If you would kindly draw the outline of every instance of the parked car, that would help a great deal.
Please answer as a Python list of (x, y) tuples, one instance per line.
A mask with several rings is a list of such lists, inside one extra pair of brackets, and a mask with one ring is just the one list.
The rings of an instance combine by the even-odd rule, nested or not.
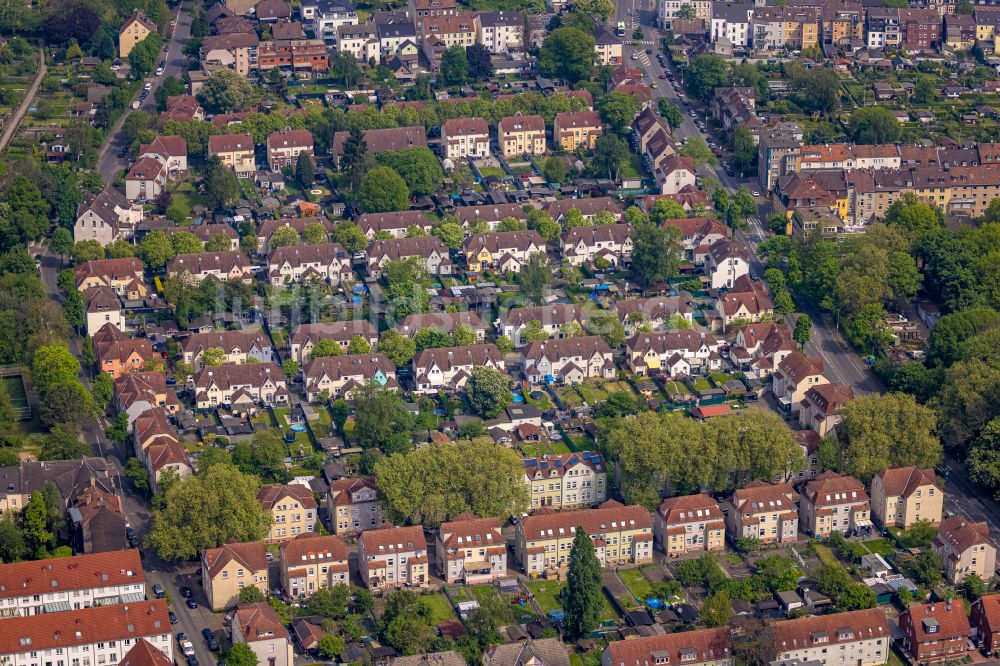
[(164, 590), (161, 584), (155, 583), (152, 587), (153, 592), (156, 599), (160, 599), (164, 598)]
[(170, 624), (177, 624), (178, 620), (176, 614), (172, 611), (168, 611), (168, 617)]
[(193, 595), (190, 587), (184, 586), (180, 588), (180, 595), (184, 598), (191, 598)]
[(187, 598), (185, 603), (188, 608), (191, 609), (197, 609), (197, 602), (192, 598)]

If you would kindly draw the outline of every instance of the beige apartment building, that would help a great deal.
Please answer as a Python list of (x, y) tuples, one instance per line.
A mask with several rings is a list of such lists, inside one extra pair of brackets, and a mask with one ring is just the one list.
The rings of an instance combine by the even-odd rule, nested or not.
[(231, 134), (213, 135), (208, 137), (208, 157), (218, 157), (223, 164), (233, 169), (239, 178), (249, 178), (256, 171), (255, 156), (255, 144), (251, 134)]
[(766, 662), (795, 660), (800, 663), (818, 662), (824, 666), (871, 666), (887, 663), (892, 641), (885, 613), (878, 608), (806, 617), (773, 623), (768, 629), (762, 643)]
[(539, 115), (532, 115), (524, 116), (519, 115), (504, 117), (498, 123), (498, 141), (502, 154), (505, 158), (518, 157), (525, 154), (536, 155), (542, 155), (546, 152), (545, 129), (544, 119)]
[(988, 583), (993, 579), (996, 567), (996, 549), (990, 540), (989, 527), (986, 522), (972, 523), (958, 515), (942, 520), (932, 544), (933, 550), (941, 557), (944, 564), (947, 580), (954, 585), (960, 584), (968, 574), (975, 573)]
[(362, 532), (358, 542), (358, 564), (362, 580), (369, 590), (376, 590), (397, 587), (425, 587), (429, 584), (428, 553), (426, 540), (421, 525), (407, 527), (392, 527)]
[(266, 603), (239, 605), (229, 621), (233, 645), (243, 643), (249, 646), (256, 656), (259, 666), (293, 666), (294, 662), (293, 648), (288, 631), (282, 623), (275, 610)]
[(717, 502), (707, 493), (669, 498), (663, 501), (657, 509), (654, 526), (655, 542), (663, 552), (672, 557), (676, 557), (689, 552), (709, 552), (725, 550), (725, 523), (724, 516)]
[(798, 496), (791, 486), (783, 483), (769, 484), (759, 481), (753, 481), (745, 487), (735, 490), (731, 499), (731, 508), (727, 513), (729, 534), (734, 541), (743, 538), (755, 538), (764, 543), (793, 543), (797, 542), (798, 526), (798, 515), (795, 501)]
[(548, 454), (535, 458), (525, 458), (525, 481), (530, 487), (532, 510), (542, 507), (565, 508), (578, 508), (598, 505), (607, 499), (606, 477), (607, 473), (605, 462), (602, 455), (597, 452), (585, 451), (571, 454)]
[(827, 537), (834, 532), (840, 532), (847, 536), (861, 532), (867, 532), (871, 527), (870, 515), (871, 509), (868, 495), (862, 483), (853, 477), (827, 471), (807, 483), (801, 496), (799, 510), (799, 522), (806, 533), (818, 537)]
[(372, 479), (362, 478), (342, 478), (331, 481), (330, 490), (327, 496), (327, 508), (331, 523), (333, 535), (355, 534), (365, 530), (375, 529), (382, 525), (377, 489)]
[(487, 584), (507, 575), (507, 547), (505, 538), (502, 534), (500, 521), (495, 518), (478, 518), (471, 514), (460, 514), (455, 521), (440, 524), (436, 541), (436, 555), (441, 577), (448, 583), (463, 583), (467, 585)]
[(879, 473), (872, 479), (871, 490), (871, 503), (873, 520), (883, 528), (896, 527), (908, 529), (917, 521), (926, 520), (936, 524), (940, 523), (943, 509), (944, 494), (936, 485), (936, 476), (932, 468), (922, 470), (915, 467), (887, 469)]
[(348, 554), (347, 547), (338, 536), (301, 535), (295, 539), (282, 543), (280, 547), (280, 573), (282, 589), (290, 597), (310, 596), (320, 588), (350, 583)]
[(300, 535), (314, 533), (317, 516), (317, 503), (310, 489), (305, 486), (297, 484), (263, 486), (258, 493), (258, 499), (263, 509), (272, 516), (272, 525), (267, 538), (271, 542), (293, 539)]
[(238, 603), (240, 591), (249, 586), (257, 587), (265, 596), (269, 590), (268, 563), (264, 542), (234, 543), (223, 544), (217, 548), (210, 548), (203, 551), (201, 565), (202, 583), (211, 610), (218, 611), (232, 607)]
[(598, 508), (547, 514), (536, 514), (523, 519), (516, 525), (515, 552), (525, 575), (541, 575), (547, 573), (561, 574), (566, 568), (577, 528), (583, 528), (594, 542), (595, 552), (603, 567), (645, 563), (653, 560), (653, 527), (649, 512), (643, 506), (625, 506), (610, 499)]

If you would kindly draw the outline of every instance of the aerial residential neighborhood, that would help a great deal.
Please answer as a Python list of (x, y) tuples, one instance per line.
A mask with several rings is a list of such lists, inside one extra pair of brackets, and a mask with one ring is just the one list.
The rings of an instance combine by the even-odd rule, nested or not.
[(1000, 643), (1000, 100), (999, 9), (986, 0), (408, 0), (27, 0), (2, 5), (0, 30), (0, 662), (14, 666), (907, 666), (995, 663)]

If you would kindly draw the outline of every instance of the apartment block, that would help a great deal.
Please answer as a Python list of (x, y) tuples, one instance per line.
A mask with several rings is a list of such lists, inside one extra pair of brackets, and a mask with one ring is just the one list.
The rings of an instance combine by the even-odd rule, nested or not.
[(365, 530), (375, 529), (382, 525), (377, 489), (373, 481), (367, 478), (342, 478), (332, 480), (327, 498), (327, 508), (333, 534), (342, 535), (355, 534)]
[(881, 471), (872, 479), (871, 490), (872, 517), (882, 528), (897, 527), (908, 529), (917, 521), (925, 520), (935, 524), (940, 523), (943, 509), (944, 493), (937, 487), (935, 471), (931, 468), (921, 470), (915, 467), (905, 467)]
[(653, 527), (649, 512), (642, 506), (626, 506), (609, 499), (600, 508), (529, 516), (516, 525), (515, 552), (525, 574), (529, 575), (562, 572), (568, 564), (568, 560), (577, 528), (583, 528), (593, 541), (597, 557), (604, 567), (650, 562), (653, 558)]
[(712, 497), (706, 494), (693, 495), (668, 498), (661, 503), (656, 512), (654, 529), (655, 541), (659, 548), (669, 556), (676, 557), (691, 552), (709, 552), (725, 550), (725, 520), (718, 504)]
[(525, 482), (530, 488), (532, 508), (551, 507), (558, 509), (576, 508), (599, 505), (607, 499), (607, 489), (606, 485), (607, 469), (602, 455), (598, 452), (585, 451), (576, 453), (562, 454), (548, 454), (538, 457), (525, 459)]
[(961, 659), (966, 656), (968, 649), (967, 645), (970, 634), (970, 627), (963, 601), (959, 598), (953, 600), (934, 603), (910, 605), (899, 617), (899, 628), (904, 635), (901, 643), (903, 650), (915, 663), (930, 664)]
[(764, 543), (796, 543), (798, 533), (798, 514), (795, 502), (798, 496), (792, 487), (786, 484), (769, 484), (759, 481), (753, 481), (743, 488), (735, 490), (730, 501), (732, 507), (727, 516), (729, 534), (734, 541), (743, 538), (755, 538)]
[(263, 486), (258, 493), (258, 499), (263, 509), (272, 516), (272, 525), (267, 538), (268, 541), (283, 541), (294, 538), (300, 535), (314, 532), (317, 519), (317, 503), (310, 489), (303, 485), (293, 484)]
[(460, 514), (455, 521), (442, 523), (439, 528), (436, 541), (436, 557), (441, 576), (449, 583), (463, 583), (467, 585), (487, 584), (507, 575), (507, 543), (501, 532), (500, 520), (493, 518), (478, 518), (470, 514)]
[(834, 532), (840, 532), (847, 536), (859, 533), (866, 533), (871, 529), (869, 497), (862, 483), (853, 477), (827, 471), (807, 483), (800, 499), (799, 522), (806, 533), (818, 537), (827, 537)]
[(811, 663), (818, 662), (824, 666), (873, 666), (887, 663), (892, 643), (892, 639), (885, 614), (880, 608), (806, 617), (773, 623), (762, 641), (765, 661)]
[(611, 641), (602, 654), (602, 666), (672, 666), (676, 664), (684, 664), (688, 666), (735, 666), (735, 660), (731, 630), (727, 626), (722, 628), (702, 629), (653, 636), (632, 638), (628, 640)]
[(358, 542), (358, 560), (361, 578), (368, 589), (373, 590), (397, 587), (427, 587), (429, 580), (427, 544), (422, 527), (418, 525), (409, 527), (392, 527), (362, 532)]
[(279, 560), (282, 590), (292, 598), (308, 597), (321, 588), (342, 584), (349, 585), (350, 581), (348, 554), (347, 547), (339, 537), (307, 534), (281, 544)]
[(234, 543), (224, 544), (217, 548), (209, 548), (203, 551), (201, 561), (202, 582), (210, 607), (215, 612), (237, 605), (240, 591), (246, 587), (257, 587), (265, 596), (269, 591), (268, 563), (264, 542)]

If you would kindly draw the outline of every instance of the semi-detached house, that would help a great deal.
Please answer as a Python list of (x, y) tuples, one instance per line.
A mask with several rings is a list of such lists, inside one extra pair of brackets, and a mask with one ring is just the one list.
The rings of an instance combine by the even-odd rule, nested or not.
[(266, 539), (272, 542), (293, 539), (301, 535), (314, 533), (318, 515), (318, 504), (309, 486), (293, 483), (264, 486), (258, 491), (257, 499), (264, 511), (270, 515), (272, 524)]
[(593, 541), (596, 555), (602, 567), (645, 563), (653, 560), (653, 527), (649, 512), (643, 506), (626, 506), (609, 499), (598, 508), (528, 516), (517, 524), (515, 534), (515, 553), (524, 573), (530, 576), (561, 572), (567, 567), (577, 527), (582, 528)]
[(659, 329), (668, 325), (672, 318), (679, 317), (690, 324), (693, 324), (693, 316), (684, 299), (678, 296), (658, 296), (647, 298), (623, 299), (615, 302), (613, 306), (614, 311), (624, 326), (626, 335), (630, 337), (636, 334), (640, 327), (647, 326), (653, 329)]
[(280, 545), (279, 567), (282, 589), (292, 598), (308, 597), (321, 588), (350, 583), (348, 554), (347, 547), (339, 537), (304, 534)]
[(537, 231), (531, 230), (518, 231), (494, 232), (472, 235), (465, 239), (462, 246), (469, 273), (478, 273), (491, 270), (506, 274), (519, 272), (532, 254), (545, 253), (545, 241)]
[(531, 342), (521, 352), (522, 365), (524, 376), (531, 384), (564, 383), (575, 384), (591, 378), (611, 379), (615, 376), (616, 370), (611, 349), (601, 336), (580, 336), (576, 337)]
[(340, 243), (321, 243), (317, 244), (283, 246), (274, 250), (268, 260), (268, 273), (270, 281), (273, 286), (287, 285), (291, 283), (319, 281), (334, 286), (338, 286), (353, 282), (353, 274), (351, 266), (351, 256)]
[(182, 361), (197, 370), (202, 368), (204, 352), (210, 349), (221, 349), (223, 353), (223, 363), (228, 364), (265, 363), (273, 360), (272, 345), (269, 337), (261, 331), (243, 330), (230, 330), (228, 331), (212, 331), (201, 333), (193, 333), (184, 340), (181, 346)]
[(632, 236), (633, 228), (628, 224), (601, 225), (572, 227), (563, 232), (560, 243), (561, 255), (572, 265), (577, 266), (601, 260), (613, 267), (625, 263), (630, 263), (633, 246)]
[(369, 213), (361, 215), (357, 218), (356, 223), (368, 239), (372, 241), (378, 233), (385, 233), (394, 238), (404, 238), (412, 227), (429, 234), (434, 225), (423, 211), (410, 210), (406, 211), (375, 213)]
[(109, 185), (96, 195), (87, 195), (77, 209), (77, 216), (72, 234), (75, 241), (94, 240), (105, 246), (122, 237), (130, 235), (143, 218), (143, 206), (137, 203), (133, 203), (113, 186)]
[(848, 536), (860, 533), (865, 534), (871, 529), (869, 497), (863, 484), (854, 477), (842, 475), (828, 470), (807, 483), (800, 497), (799, 518), (803, 531), (817, 537), (827, 537), (835, 531)]
[(370, 382), (392, 389), (398, 389), (395, 364), (384, 354), (374, 353), (372, 354), (358, 354), (316, 358), (307, 362), (303, 369), (303, 374), (307, 399), (311, 402), (317, 400), (322, 392), (332, 398), (347, 397), (355, 390)]
[(494, 344), (489, 343), (455, 347), (425, 349), (416, 355), (412, 363), (415, 389), (416, 393), (435, 393), (440, 390), (456, 391), (464, 388), (471, 375), (472, 370), (477, 367), (488, 367), (497, 369), (503, 372), (505, 367), (503, 356)]
[(286, 129), (281, 131), (271, 132), (266, 139), (267, 160), (272, 171), (277, 172), (287, 165), (295, 168), (300, 155), (304, 154), (311, 157), (314, 153), (313, 136), (309, 130), (301, 129)]
[(224, 405), (252, 409), (255, 404), (275, 405), (279, 406), (288, 404), (289, 400), (286, 377), (280, 366), (271, 362), (252, 364), (227, 364), (205, 367), (197, 372), (193, 380), (197, 409), (206, 409)]
[(721, 367), (721, 358), (719, 354), (720, 340), (708, 332), (696, 329), (680, 329), (671, 331), (656, 331), (639, 333), (626, 341), (626, 353), (630, 369), (636, 374), (648, 374), (658, 371), (673, 377), (691, 375), (694, 370), (706, 371), (715, 370)]
[(227, 251), (180, 254), (174, 257), (167, 265), (167, 271), (169, 278), (184, 275), (186, 279), (198, 284), (208, 277), (214, 277), (222, 281), (232, 280), (250, 284), (252, 277), (250, 264), (245, 254), (241, 250), (232, 251)]
[(256, 171), (255, 156), (255, 146), (253, 138), (250, 134), (225, 134), (208, 136), (208, 157), (218, 157), (223, 164), (233, 169), (238, 178), (248, 178)]
[(516, 346), (522, 344), (521, 336), (525, 329), (534, 322), (538, 322), (542, 330), (551, 337), (561, 337), (560, 329), (563, 325), (571, 322), (578, 323), (582, 328), (584, 321), (583, 310), (576, 304), (553, 304), (552, 305), (515, 308), (502, 312), (499, 318), (495, 323), (495, 327), (498, 333), (511, 339)]
[(355, 320), (301, 324), (293, 330), (290, 339), (290, 351), (291, 359), (302, 365), (306, 363), (314, 347), (320, 340), (329, 339), (338, 343), (342, 350), (346, 350), (355, 337), (359, 337), (365, 341), (373, 351), (377, 347), (378, 333), (373, 323), (366, 319), (355, 319)]
[(269, 590), (268, 561), (263, 541), (242, 543), (237, 542), (224, 544), (217, 548), (207, 548), (202, 553), (201, 569), (203, 585), (208, 601), (209, 606), (214, 612), (235, 606), (239, 599), (240, 591), (247, 587), (255, 587), (266, 595)]
[(545, 125), (543, 117), (539, 115), (517, 115), (501, 118), (498, 123), (498, 143), (502, 154), (504, 158), (518, 157), (525, 154), (534, 155), (543, 155), (546, 150), (546, 144)]
[(452, 273), (452, 265), (449, 250), (439, 238), (432, 236), (420, 237), (377, 240), (372, 243), (368, 250), (368, 274), (377, 280), (381, 275), (381, 269), (389, 261), (414, 257), (420, 258), (431, 275), (448, 275)]
[(371, 529), (376, 529), (382, 525), (381, 513), (378, 501), (378, 491), (372, 479), (359, 477), (351, 478), (337, 478), (331, 481), (326, 503), (333, 533), (337, 535), (354, 534)]

